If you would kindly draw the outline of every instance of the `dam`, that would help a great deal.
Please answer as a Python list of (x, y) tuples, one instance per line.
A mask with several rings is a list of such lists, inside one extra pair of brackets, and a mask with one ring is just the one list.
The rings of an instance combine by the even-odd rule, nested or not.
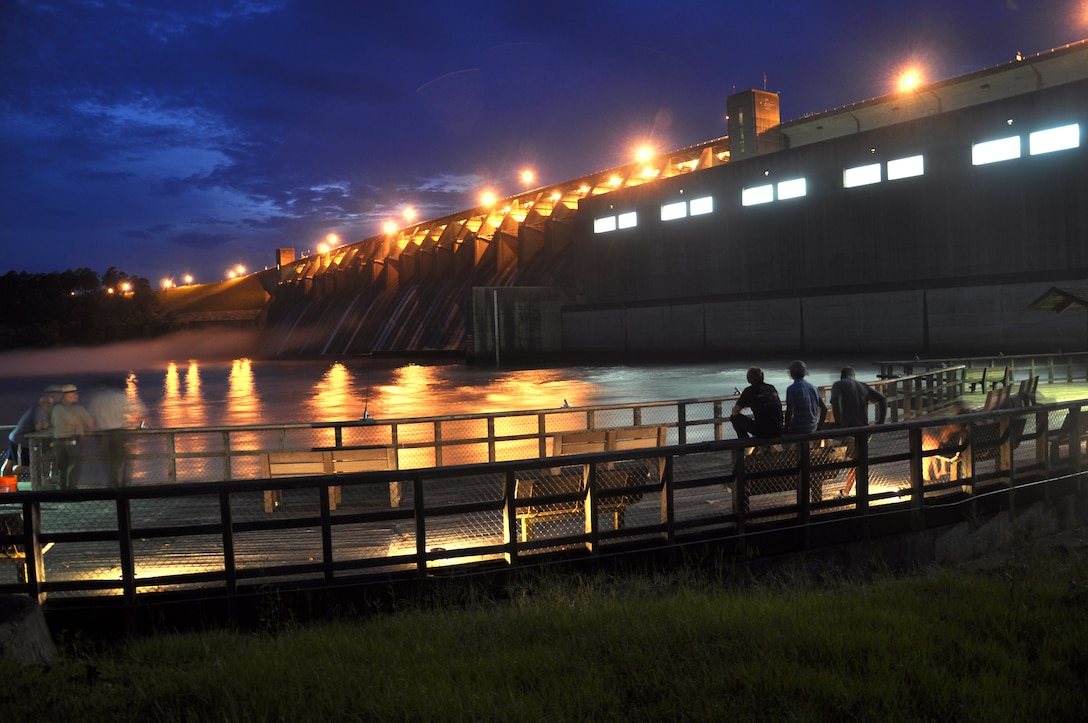
[(728, 135), (306, 256), (278, 249), (275, 267), (258, 275), (267, 300), (255, 314), (263, 328), (260, 352), (269, 357), (442, 352), (490, 363), (552, 355), (717, 356), (831, 354), (862, 349), (885, 356), (932, 356), (1081, 350), (1088, 346), (1088, 326), (1082, 313), (1043, 313), (1067, 308), (1041, 301), (1088, 286), (1088, 160), (1082, 138), (1088, 118), (1088, 40), (1041, 54), (794, 120), (781, 121), (777, 94), (753, 89), (729, 96)]

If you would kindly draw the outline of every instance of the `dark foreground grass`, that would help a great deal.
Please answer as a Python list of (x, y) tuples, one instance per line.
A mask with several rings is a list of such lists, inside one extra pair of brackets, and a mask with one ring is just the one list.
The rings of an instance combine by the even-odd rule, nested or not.
[(1088, 716), (1088, 561), (1076, 552), (1058, 558), (1040, 555), (985, 573), (942, 572), (867, 581), (813, 582), (803, 570), (779, 570), (774, 576), (740, 586), (690, 571), (664, 576), (538, 578), (511, 591), (511, 600), (482, 599), (366, 619), (252, 634), (221, 632), (159, 636), (129, 641), (104, 652), (69, 642), (60, 663), (44, 669), (0, 662), (0, 712), (7, 721), (75, 721), (642, 720), (1078, 721)]

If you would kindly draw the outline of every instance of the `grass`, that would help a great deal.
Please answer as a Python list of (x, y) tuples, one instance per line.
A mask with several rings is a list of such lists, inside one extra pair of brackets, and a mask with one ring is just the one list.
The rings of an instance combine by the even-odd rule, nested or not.
[(1078, 550), (1057, 555), (1035, 551), (982, 574), (952, 571), (864, 580), (815, 580), (804, 568), (784, 568), (757, 581), (735, 582), (735, 569), (686, 570), (666, 575), (532, 577), (515, 584), (504, 601), (467, 588), (444, 603), (410, 606), (391, 614), (255, 633), (162, 634), (101, 648), (89, 641), (64, 641), (61, 662), (45, 668), (0, 661), (0, 710), (11, 721), (188, 721), (523, 720), (733, 720), (990, 721), (1083, 720), (1088, 707), (1088, 558)]

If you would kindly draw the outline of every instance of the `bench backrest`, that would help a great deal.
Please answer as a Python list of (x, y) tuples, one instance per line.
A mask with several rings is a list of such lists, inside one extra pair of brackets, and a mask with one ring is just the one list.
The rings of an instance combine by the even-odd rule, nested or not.
[(396, 450), (391, 447), (381, 447), (379, 448), (355, 449), (335, 449), (330, 452), (333, 473), (346, 473), (397, 470)]
[(359, 472), (397, 470), (396, 451), (391, 447), (379, 447), (377, 448), (271, 452), (261, 456), (261, 461), (263, 477), (270, 478), (322, 475)]
[(282, 452), (271, 452), (261, 457), (262, 472), (263, 478), (272, 478), (332, 474), (331, 458), (327, 452), (315, 451), (286, 451)]
[(667, 430), (665, 426), (647, 426), (643, 427), (628, 427), (560, 433), (555, 435), (553, 443), (553, 455), (557, 456), (587, 453), (651, 448), (665, 446)]

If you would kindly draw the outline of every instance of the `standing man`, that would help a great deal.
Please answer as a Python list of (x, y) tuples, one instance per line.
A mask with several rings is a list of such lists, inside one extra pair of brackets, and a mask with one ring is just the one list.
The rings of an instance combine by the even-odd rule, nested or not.
[(9, 449), (5, 460), (0, 468), (0, 474), (18, 476), (29, 464), (29, 447), (27, 437), (27, 433), (45, 430), (50, 426), (50, 415), (53, 405), (52, 398), (46, 395), (40, 398), (35, 406), (31, 407), (25, 412), (9, 435)]
[[(837, 426), (847, 428), (869, 426), (868, 406), (871, 402), (876, 405), (876, 424), (884, 424), (887, 411), (887, 400), (883, 394), (855, 378), (855, 370), (851, 367), (844, 367), (841, 372), (840, 379), (833, 384), (831, 392), (831, 404)], [(846, 486), (840, 491), (840, 496), (849, 496), (855, 484), (856, 478), (856, 467), (851, 467), (848, 472)], [(857, 461), (857, 436), (846, 437), (848, 460)]]
[(53, 407), (51, 418), (54, 431), (54, 448), (60, 489), (76, 489), (82, 465), (82, 436), (94, 428), (92, 417), (83, 406), (78, 403), (78, 391), (76, 385), (66, 385), (61, 388), (62, 402)]
[[(771, 439), (781, 436), (783, 428), (782, 405), (777, 391), (773, 385), (765, 383), (763, 369), (756, 367), (748, 368), (746, 377), (749, 385), (740, 395), (731, 412), (731, 421), (738, 439), (746, 439), (753, 437), (764, 439)], [(741, 411), (751, 408), (754, 417), (743, 415)]]
[(795, 360), (788, 367), (789, 373), (794, 382), (786, 389), (785, 434), (805, 434), (813, 432), (821, 427), (826, 417), (827, 408), (817, 388), (805, 379), (807, 368), (803, 361)]

